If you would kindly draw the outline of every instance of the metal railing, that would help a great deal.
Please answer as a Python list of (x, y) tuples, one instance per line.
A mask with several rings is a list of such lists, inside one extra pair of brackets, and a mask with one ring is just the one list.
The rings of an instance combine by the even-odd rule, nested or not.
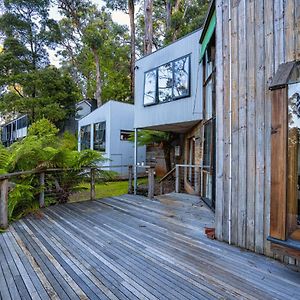
[[(75, 196), (80, 198), (80, 201), (85, 200), (94, 200), (97, 198), (96, 187), (96, 182), (111, 181), (118, 179), (124, 179), (124, 175), (120, 177), (112, 175), (106, 175), (108, 174), (107, 170), (111, 171), (115, 168), (126, 167), (128, 168), (128, 193), (134, 194), (134, 167), (145, 169), (148, 180), (148, 196), (151, 200), (154, 196), (154, 182), (155, 171), (154, 173), (154, 167), (146, 166), (121, 165), (123, 166), (111, 166), (89, 167), (78, 169), (38, 169), (5, 174), (0, 175), (0, 229), (5, 229), (8, 227), (9, 219), (8, 213), (9, 199), (9, 193), (12, 192), (17, 183), (21, 180), (27, 177), (32, 176), (35, 183), (34, 187), (35, 191), (35, 201), (38, 201), (40, 209), (46, 206), (45, 200), (54, 199), (56, 202), (59, 197), (60, 202), (66, 202)], [(65, 189), (65, 187), (73, 184), (83, 190), (73, 192)], [(71, 176), (66, 176), (66, 172), (75, 174), (73, 180)]]
[(175, 167), (168, 172), (158, 181), (160, 188), (160, 194), (164, 194), (166, 191), (167, 189), (167, 193), (175, 191), (175, 173), (176, 167)]
[(186, 192), (189, 188), (188, 192), (192, 192), (198, 195), (202, 194), (201, 193), (201, 189), (202, 175), (203, 169), (202, 167), (198, 165), (178, 164), (175, 168), (175, 193)]

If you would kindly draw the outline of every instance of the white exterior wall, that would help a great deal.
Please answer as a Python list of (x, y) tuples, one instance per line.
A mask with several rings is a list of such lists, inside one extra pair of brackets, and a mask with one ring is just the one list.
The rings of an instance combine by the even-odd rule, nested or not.
[[(200, 46), (199, 41), (201, 33), (201, 29), (141, 59), (136, 62), (135, 100), (135, 115), (134, 128), (148, 128), (159, 129), (160, 125), (174, 124), (197, 121), (201, 120), (203, 115), (202, 110), (202, 64), (199, 63), (200, 59)], [(144, 88), (144, 80), (145, 72), (189, 54), (191, 55), (190, 71), (191, 75), (190, 90), (190, 97), (183, 98), (176, 100), (164, 103), (148, 106), (144, 106), (143, 102)]]
[[(78, 149), (80, 152), (80, 128), (83, 126), (92, 124), (91, 131), (91, 149), (93, 149), (93, 124), (106, 121), (106, 150), (104, 156), (109, 160), (101, 165), (111, 166), (122, 165), (129, 165), (134, 163), (133, 156), (134, 158), (134, 143), (132, 142), (120, 140), (120, 130), (129, 130), (133, 131), (134, 115), (134, 105), (114, 101), (109, 101), (99, 108), (80, 120), (79, 119), (78, 136)], [(139, 147), (138, 152), (138, 162), (146, 162), (146, 147)], [(112, 168), (111, 170), (123, 174), (127, 174), (128, 170), (126, 166), (121, 168)]]

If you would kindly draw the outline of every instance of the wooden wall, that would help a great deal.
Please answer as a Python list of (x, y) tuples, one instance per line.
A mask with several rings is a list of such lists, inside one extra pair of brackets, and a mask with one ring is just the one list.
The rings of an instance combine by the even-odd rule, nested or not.
[[(219, 240), (229, 241), (229, 218), (231, 213), (231, 243), (267, 255), (272, 255), (269, 244), (266, 240), (269, 234), (270, 208), (271, 109), (270, 93), (268, 87), (279, 65), (285, 61), (300, 60), (300, 0), (216, 0), (217, 26), (216, 31), (217, 47), (216, 59), (217, 93), (217, 149), (216, 209), (216, 233)], [(230, 187), (230, 165), (231, 167), (231, 190)], [(229, 21), (230, 13), (231, 9), (231, 22)], [(230, 109), (230, 95), (232, 100)], [(230, 86), (230, 73), (232, 80)]]

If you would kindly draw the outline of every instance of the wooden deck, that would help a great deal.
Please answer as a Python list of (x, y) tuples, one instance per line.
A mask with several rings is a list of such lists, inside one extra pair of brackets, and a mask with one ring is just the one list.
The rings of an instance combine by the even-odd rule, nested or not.
[(300, 299), (300, 274), (273, 260), (220, 242), (207, 239), (203, 233), (203, 227), (212, 225), (213, 215), (198, 198), (186, 195), (174, 194), (169, 196), (162, 196), (159, 200), (151, 201), (143, 197), (128, 195), (102, 200), (62, 205), (44, 209), (40, 216), (31, 216), (14, 223), (10, 230), (0, 236), (0, 299), (14, 299), (159, 299)]

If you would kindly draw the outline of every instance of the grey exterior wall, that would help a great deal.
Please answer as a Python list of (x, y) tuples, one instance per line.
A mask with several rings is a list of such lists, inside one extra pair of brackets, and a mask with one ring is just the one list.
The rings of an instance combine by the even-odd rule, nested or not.
[[(199, 64), (200, 48), (199, 41), (201, 33), (201, 29), (195, 32), (141, 59), (136, 62), (135, 100), (135, 104), (134, 108), (135, 112), (134, 128), (142, 128), (165, 129), (172, 128), (165, 125), (171, 124), (188, 123), (189, 127), (194, 125), (197, 121), (202, 120), (202, 64)], [(154, 68), (186, 55), (191, 53), (191, 90), (190, 97), (184, 98), (169, 102), (150, 106), (143, 106), (144, 82), (144, 73)]]
[[(106, 166), (127, 165), (134, 164), (134, 143), (132, 142), (120, 140), (120, 130), (133, 130), (134, 114), (134, 109), (133, 105), (115, 101), (110, 101), (83, 118), (78, 123), (78, 149), (80, 152), (80, 128), (83, 126), (92, 124), (92, 129), (94, 123), (106, 121), (106, 150), (103, 154), (108, 160), (101, 164)], [(146, 147), (138, 147), (138, 162), (146, 162)], [(121, 168), (111, 168), (111, 170), (123, 174), (127, 174), (128, 170), (125, 166)], [(93, 149), (93, 128), (91, 131), (91, 149)]]
[[(268, 0), (239, 1), (217, 0), (216, 5), (217, 14), (216, 43), (217, 56), (216, 65), (217, 124), (216, 197), (216, 232), (217, 238), (257, 252), (269, 255), (273, 255), (267, 240), (270, 230), (271, 146), (271, 94), (268, 87), (280, 63), (300, 59), (300, 0), (280, 0), (276, 1)], [(232, 85), (230, 85), (230, 65), (232, 76)], [(230, 141), (232, 141), (232, 150), (230, 156)], [(229, 26), (231, 14), (231, 32)], [(230, 109), (230, 100), (232, 104)]]

